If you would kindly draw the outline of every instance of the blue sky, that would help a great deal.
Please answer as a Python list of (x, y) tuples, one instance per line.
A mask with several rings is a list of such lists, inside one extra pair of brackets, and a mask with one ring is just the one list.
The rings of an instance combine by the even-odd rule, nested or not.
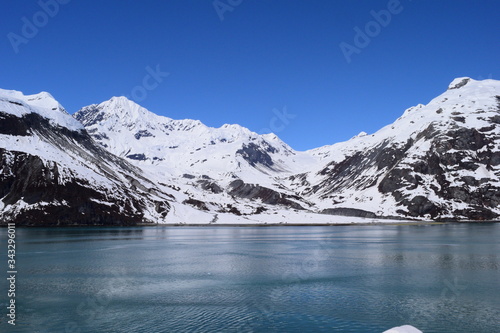
[(453, 78), (463, 76), (498, 79), (500, 75), (500, 1), (443, 1), (410, 0), (370, 1), (338, 0), (217, 0), (215, 8), (213, 0), (131, 1), (42, 0), (38, 1), (4, 1), (0, 15), (1, 29), (0, 50), (1, 56), (0, 88), (19, 90), (27, 94), (48, 91), (71, 113), (86, 105), (103, 102), (113, 96), (128, 95), (153, 112), (176, 119), (189, 118), (198, 119), (210, 126), (218, 127), (226, 123), (237, 123), (257, 132), (271, 129), (295, 149), (304, 150), (349, 139), (361, 131), (371, 133), (392, 122), (408, 107), (427, 102), (444, 91)]

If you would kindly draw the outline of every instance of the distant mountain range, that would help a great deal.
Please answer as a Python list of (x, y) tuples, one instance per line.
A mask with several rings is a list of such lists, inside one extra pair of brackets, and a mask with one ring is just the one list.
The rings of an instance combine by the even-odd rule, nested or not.
[(273, 134), (260, 135), (238, 125), (225, 125), (219, 128), (208, 127), (196, 120), (176, 120), (156, 115), (124, 97), (114, 97), (107, 101), (82, 108), (73, 117), (48, 93), (25, 95), (16, 91), (0, 90), (0, 217), (1, 223), (14, 222), (20, 225), (127, 225), (165, 223), (169, 224), (280, 223), (323, 223), (375, 221), (382, 219), (453, 220), (498, 220), (500, 215), (500, 81), (492, 80), (475, 81), (469, 78), (458, 78), (453, 81), (445, 92), (428, 103), (407, 109), (395, 122), (372, 134), (361, 133), (347, 141), (302, 152), (296, 151)]

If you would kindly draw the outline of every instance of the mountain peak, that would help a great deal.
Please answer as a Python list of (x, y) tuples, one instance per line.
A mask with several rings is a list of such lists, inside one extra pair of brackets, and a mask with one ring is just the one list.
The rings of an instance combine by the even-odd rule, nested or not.
[(7, 104), (4, 105), (3, 111), (14, 115), (21, 118), (24, 114), (32, 113), (36, 113), (49, 120), (56, 125), (62, 126), (75, 131), (83, 129), (83, 126), (70, 115), (67, 112), (61, 104), (49, 93), (44, 91), (37, 94), (25, 95), (21, 91), (0, 89), (0, 99)]
[(36, 94), (30, 95), (25, 96), (30, 100), (39, 100), (50, 99), (55, 100), (55, 99), (49, 92), (43, 91), (41, 92)]
[(100, 113), (105, 113), (107, 118), (119, 118), (122, 123), (130, 123), (140, 121), (138, 120), (149, 122), (158, 122), (157, 115), (124, 96), (115, 96), (108, 100), (101, 103), (97, 105), (93, 105), (88, 107), (94, 109)]
[(464, 86), (469, 83), (472, 79), (469, 77), (458, 77), (460, 78), (455, 78), (450, 84), (448, 87), (448, 90), (457, 89), (458, 89)]
[(131, 100), (128, 98), (124, 96), (112, 96), (108, 101), (102, 102), (104, 103), (108, 102), (109, 103), (119, 104), (132, 105), (138, 105), (135, 101)]
[(136, 101), (131, 100), (124, 96), (114, 96), (108, 100), (101, 103), (100, 102), (99, 106), (104, 105), (108, 111), (115, 110), (125, 110), (131, 109), (136, 110), (143, 109), (142, 112), (150, 112), (144, 108), (135, 102)]

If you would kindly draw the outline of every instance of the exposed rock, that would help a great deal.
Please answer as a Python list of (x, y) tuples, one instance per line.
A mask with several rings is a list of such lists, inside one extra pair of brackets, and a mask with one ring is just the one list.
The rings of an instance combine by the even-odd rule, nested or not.
[(141, 153), (142, 154), (131, 154), (126, 156), (127, 158), (140, 161), (144, 161), (146, 160), (146, 156), (145, 155)]
[(207, 180), (205, 179), (201, 179), (203, 180), (198, 180), (197, 183), (203, 190), (212, 192), (213, 193), (218, 194), (223, 192), (223, 190), (216, 182)]
[(463, 78), (458, 78), (453, 81), (448, 88), (448, 90), (457, 89), (458, 89), (466, 85), (470, 82), (471, 79), (467, 77)]
[(0, 134), (19, 136), (26, 136), (30, 135), (30, 131), (29, 127), (27, 123), (20, 120), (20, 118), (10, 114), (0, 112)]
[(253, 143), (249, 143), (248, 145), (244, 144), (242, 148), (236, 151), (236, 154), (242, 156), (250, 165), (255, 167), (258, 164), (262, 165), (271, 169), (274, 164), (272, 159), (268, 152), (273, 152), (269, 146), (266, 151), (257, 145)]
[(230, 184), (228, 193), (233, 196), (240, 198), (248, 199), (252, 200), (259, 199), (265, 204), (274, 205), (280, 205), (289, 207), (295, 209), (302, 210), (304, 209), (301, 205), (294, 201), (289, 199), (300, 199), (297, 197), (289, 196), (265, 187), (259, 185), (253, 184), (247, 184), (240, 180), (235, 180)]
[(359, 209), (349, 208), (329, 208), (321, 211), (322, 214), (334, 215), (345, 216), (357, 217), (370, 218), (376, 218), (377, 216), (375, 213)]
[(147, 130), (140, 130), (142, 131), (138, 131), (134, 136), (137, 140), (144, 137), (154, 137), (154, 135)]
[[(72, 131), (65, 127), (56, 126), (36, 113), (29, 113), (20, 117), (10, 116), (5, 123), (0, 120), (0, 134), (29, 136), (34, 136), (61, 151), (61, 155), (71, 154), (64, 158), (70, 162), (76, 155), (92, 167), (88, 169), (89, 173), (95, 172), (108, 179), (112, 187), (106, 187), (101, 184), (93, 184), (84, 176), (66, 166), (62, 167), (58, 161), (52, 161), (27, 153), (0, 148), (0, 193), (4, 207), (0, 215), (0, 224), (14, 222), (19, 225), (33, 226), (54, 225), (131, 225), (158, 222), (147, 219), (145, 213), (149, 205), (153, 205), (159, 217), (165, 216), (171, 207), (166, 200), (170, 197), (158, 190), (153, 191), (166, 199), (155, 203), (149, 199), (150, 189), (143, 185), (137, 186), (141, 181), (148, 184), (152, 189), (154, 185), (140, 175), (140, 170), (96, 145), (86, 131)], [(124, 182), (127, 177), (131, 179), (130, 183)], [(2, 124), (9, 124), (8, 128)]]
[(50, 225), (131, 225), (144, 222), (144, 214), (139, 210), (143, 203), (114, 197), (112, 193), (95, 189), (84, 179), (74, 179), (61, 183), (58, 163), (44, 163), (39, 157), (16, 152), (8, 152), (4, 149), (0, 149), (0, 157), (3, 170), (0, 180), (0, 194), (4, 197), (3, 201), (5, 205), (12, 205), (21, 200), (30, 205), (40, 204), (40, 206), (8, 216), (4, 216), (2, 222), (13, 222), (19, 225), (33, 226)]
[(208, 211), (209, 210), (205, 203), (199, 200), (191, 198), (190, 198), (183, 201), (183, 204), (188, 204), (199, 209), (204, 211)]

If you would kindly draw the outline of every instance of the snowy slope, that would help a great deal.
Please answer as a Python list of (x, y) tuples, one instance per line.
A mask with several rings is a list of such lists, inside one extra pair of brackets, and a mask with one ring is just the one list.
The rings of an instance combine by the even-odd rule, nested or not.
[(47, 91), (32, 95), (25, 95), (21, 92), (13, 90), (8, 90), (0, 89), (0, 102), (2, 102), (2, 112), (8, 113), (20, 117), (25, 114), (36, 113), (45, 118), (49, 119), (52, 124), (68, 128), (75, 131), (82, 130), (83, 128), (82, 124), (77, 121), (67, 113), (67, 112)]
[[(289, 209), (368, 217), (383, 216), (422, 218), (495, 218), (499, 212), (497, 208), (498, 197), (494, 192), (498, 183), (498, 118), (499, 81), (490, 80), (478, 81), (467, 78), (458, 78), (451, 83), (447, 91), (427, 104), (409, 108), (393, 123), (370, 135), (362, 133), (348, 141), (303, 152), (294, 151), (273, 134), (259, 135), (237, 125), (225, 125), (220, 128), (210, 128), (195, 120), (176, 120), (156, 115), (123, 97), (115, 97), (108, 101), (83, 108), (75, 116), (101, 145), (116, 155), (126, 158), (146, 171), (151, 179), (159, 183), (165, 181), (176, 186), (187, 195), (192, 205), (209, 212), (222, 212), (221, 205), (232, 205), (241, 213), (253, 214), (262, 207), (279, 206)], [(466, 183), (470, 184), (465, 193), (455, 188)], [(443, 151), (442, 145), (457, 148)], [(481, 144), (473, 143), (476, 136)], [(446, 165), (435, 162), (443, 159)]]
[[(354, 152), (372, 147), (383, 141), (390, 141), (404, 145), (409, 137), (415, 137), (432, 123), (440, 130), (445, 130), (452, 126), (458, 125), (470, 128), (478, 128), (491, 125), (490, 121), (476, 115), (489, 111), (491, 116), (498, 114), (496, 96), (500, 94), (500, 81), (490, 80), (477, 81), (469, 78), (456, 78), (449, 86), (447, 91), (432, 100), (426, 105), (421, 104), (411, 107), (404, 111), (403, 115), (392, 124), (386, 126), (375, 133), (369, 135), (363, 132), (349, 141), (339, 143), (314, 149), (309, 151), (313, 156), (319, 156), (323, 159), (332, 159), (336, 161), (342, 160), (345, 156), (350, 155)], [(466, 118), (464, 122), (460, 121), (462, 116)], [(461, 86), (459, 82), (467, 83)]]
[(15, 222), (28, 225), (35, 224), (59, 225), (64, 224), (134, 224), (138, 222), (158, 222), (168, 211), (170, 195), (155, 189), (155, 185), (143, 177), (141, 171), (98, 146), (90, 137), (81, 124), (72, 117), (47, 93), (25, 96), (21, 92), (0, 90), (0, 198), (0, 219), (2, 223)]
[(172, 184), (179, 188), (179, 192), (188, 195), (180, 201), (188, 200), (190, 204), (207, 211), (223, 213), (229, 211), (245, 214), (255, 213), (264, 204), (301, 208), (306, 205), (298, 203), (301, 198), (290, 198), (295, 194), (280, 185), (277, 181), (282, 176), (295, 174), (307, 165), (314, 165), (317, 159), (305, 153), (296, 152), (273, 134), (259, 135), (238, 125), (224, 125), (219, 128), (208, 127), (196, 120), (176, 120), (156, 115), (124, 97), (114, 97), (108, 101), (83, 108), (75, 114), (75, 118), (82, 122), (93, 138), (109, 151), (128, 160), (145, 171), (150, 179), (154, 180), (159, 184), (165, 183)]
[(310, 150), (310, 154), (329, 162), (325, 165), (320, 163), (315, 170), (291, 178), (288, 186), (316, 203), (323, 209), (341, 207), (358, 208), (382, 215), (408, 216), (430, 218), (442, 218), (489, 219), (498, 217), (500, 200), (498, 193), (500, 186), (499, 175), (500, 119), (499, 108), (500, 82), (493, 80), (476, 81), (469, 78), (458, 78), (451, 83), (448, 90), (425, 105), (421, 104), (406, 110), (403, 115), (394, 122), (371, 135), (360, 135), (346, 142)]
[[(82, 122), (95, 139), (116, 155), (137, 161), (140, 166), (159, 165), (165, 173), (179, 177), (187, 171), (194, 175), (208, 175), (214, 178), (221, 176), (225, 178), (231, 173), (242, 175), (256, 168), (267, 174), (278, 174), (282, 172), (294, 172), (290, 168), (295, 166), (290, 160), (295, 158), (296, 152), (274, 135), (259, 135), (239, 125), (224, 125), (219, 128), (208, 127), (197, 120), (176, 120), (156, 115), (124, 97), (114, 97), (108, 101), (83, 108), (75, 114), (75, 118)], [(234, 153), (249, 146), (248, 152)]]

